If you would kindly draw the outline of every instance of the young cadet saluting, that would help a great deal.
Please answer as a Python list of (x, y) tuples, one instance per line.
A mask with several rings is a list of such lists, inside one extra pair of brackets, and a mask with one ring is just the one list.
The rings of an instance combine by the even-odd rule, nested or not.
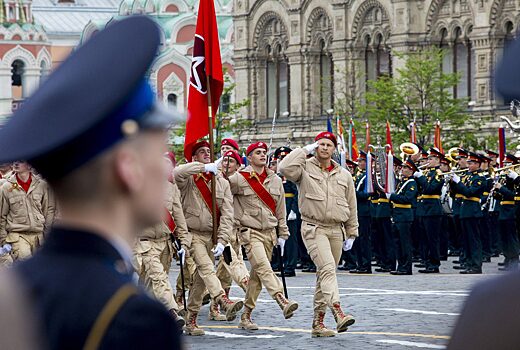
[[(210, 163), (210, 144), (206, 141), (199, 141), (192, 149), (193, 162), (177, 167), (174, 171), (175, 180), (181, 192), (186, 221), (189, 231), (193, 235), (190, 253), (194, 260), (197, 268), (189, 295), (188, 306), (188, 319), (185, 328), (186, 335), (203, 335), (204, 331), (197, 326), (197, 316), (200, 309), (206, 287), (213, 299), (225, 313), (228, 321), (235, 320), (237, 312), (243, 307), (243, 301), (233, 302), (229, 300), (215, 272), (214, 263), (214, 257), (222, 255), (225, 245), (229, 243), (230, 236), (233, 232), (234, 217), (233, 210), (233, 200), (228, 183), (218, 172), (217, 167), (214, 163)], [(216, 191), (217, 213), (219, 221), (218, 234), (218, 242), (214, 250), (212, 239), (212, 205), (210, 185), (210, 181), (216, 181)]]
[(246, 153), (250, 166), (230, 177), (229, 180), (235, 201), (235, 216), (240, 224), (239, 238), (244, 246), (251, 266), (250, 279), (246, 292), (245, 303), (245, 308), (238, 328), (257, 330), (258, 326), (252, 322), (251, 316), (263, 284), (271, 296), (276, 301), (283, 312), (285, 319), (292, 317), (294, 312), (298, 308), (298, 304), (284, 297), (282, 284), (271, 268), (270, 261), (273, 249), (277, 243), (281, 246), (282, 256), (285, 242), (290, 235), (286, 223), (286, 212), (284, 192), (281, 178), (266, 167), (267, 157), (267, 145), (263, 142), (252, 143), (247, 149)]
[[(340, 302), (336, 270), (341, 257), (342, 249), (349, 250), (358, 234), (358, 224), (356, 194), (353, 180), (351, 174), (331, 159), (337, 145), (337, 141), (334, 135), (328, 132), (324, 132), (317, 135), (316, 142), (301, 149), (295, 150), (285, 157), (279, 165), (279, 171), (289, 180), (296, 183), (300, 188), (299, 206), (302, 217), (302, 227), (301, 232), (309, 254), (317, 267), (317, 275), (316, 288), (314, 299), (314, 315), (311, 334), (313, 337), (334, 336), (334, 332), (325, 327), (323, 322), (327, 306), (331, 309), (337, 324), (337, 332), (345, 332), (355, 321), (353, 316), (343, 312)], [(316, 150), (315, 157), (307, 159), (307, 155)]]

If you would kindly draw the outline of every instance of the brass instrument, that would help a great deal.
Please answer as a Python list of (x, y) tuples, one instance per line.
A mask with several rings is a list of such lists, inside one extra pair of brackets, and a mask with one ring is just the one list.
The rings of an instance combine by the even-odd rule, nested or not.
[(464, 172), (468, 169), (461, 169), (459, 170), (454, 170), (447, 172), (440, 173), (439, 176), (441, 176), (455, 174)]
[(401, 151), (400, 156), (403, 161), (403, 162), (407, 160), (408, 157), (416, 155), (420, 152), (418, 146), (413, 143), (409, 142), (404, 142), (406, 143), (402, 143), (399, 147), (400, 151)]
[(374, 181), (375, 186), (381, 191), (384, 192), (387, 183), (386, 174), (387, 163), (386, 150), (389, 145), (381, 146), (379, 139), (377, 146), (370, 145), (368, 146), (372, 149), (375, 156), (376, 166), (373, 167), (373, 172), (372, 174)]
[(497, 173), (501, 172), (505, 170), (512, 169), (514, 172), (515, 170), (515, 168), (520, 168), (520, 164), (514, 164), (506, 166), (500, 168), (494, 169), (494, 172)]
[(449, 149), (445, 156), (452, 164), (455, 164), (457, 162), (456, 158), (458, 157), (459, 153), (457, 146)]

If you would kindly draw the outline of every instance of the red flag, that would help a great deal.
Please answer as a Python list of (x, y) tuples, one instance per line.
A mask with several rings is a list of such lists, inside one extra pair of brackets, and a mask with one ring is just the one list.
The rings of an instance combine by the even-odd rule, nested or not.
[(353, 161), (357, 161), (359, 156), (359, 149), (357, 144), (357, 140), (355, 132), (354, 125), (352, 120), (352, 118), (350, 122), (351, 124), (351, 138), (352, 142), (351, 147), (351, 157)]
[(211, 98), (213, 129), (215, 126), (215, 118), (224, 84), (218, 32), (214, 5), (213, 0), (200, 0), (194, 41), (190, 83), (189, 89), (184, 154), (187, 160), (191, 160), (191, 148), (199, 139), (209, 134), (209, 95)]
[(435, 125), (434, 140), (434, 147), (438, 149), (441, 153), (445, 153), (443, 151), (441, 139), (441, 128), (440, 121), (437, 121)]
[(417, 144), (416, 126), (415, 121), (413, 121), (410, 125), (410, 142)]
[(370, 142), (370, 126), (367, 120), (366, 125), (366, 134), (365, 141), (366, 139), (365, 152), (367, 152), (368, 154)]
[(386, 123), (386, 144), (389, 145), (389, 152), (392, 153), (393, 153), (393, 147), (392, 142), (390, 129), (390, 125), (388, 121)]

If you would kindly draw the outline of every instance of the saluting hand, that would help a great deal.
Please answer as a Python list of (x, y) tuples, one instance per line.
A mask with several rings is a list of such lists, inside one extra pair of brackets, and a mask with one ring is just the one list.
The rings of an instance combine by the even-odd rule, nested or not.
[(304, 148), (307, 152), (307, 153), (311, 154), (314, 153), (314, 152), (318, 146), (319, 145), (318, 142), (315, 142), (315, 143), (305, 146)]

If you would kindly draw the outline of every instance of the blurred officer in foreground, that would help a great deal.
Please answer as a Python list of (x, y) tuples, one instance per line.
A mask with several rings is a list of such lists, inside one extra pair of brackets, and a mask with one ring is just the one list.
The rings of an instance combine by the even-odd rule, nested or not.
[(144, 17), (131, 17), (110, 25), (77, 50), (44, 82), (40, 88), (14, 115), (0, 131), (0, 164), (25, 158), (49, 183), (60, 204), (60, 221), (52, 228), (44, 245), (33, 257), (19, 264), (15, 270), (33, 299), (44, 339), (41, 346), (51, 349), (115, 349), (134, 348), (177, 349), (181, 347), (179, 332), (174, 319), (165, 307), (136, 286), (132, 281), (131, 245), (142, 230), (161, 221), (164, 209), (162, 200), (166, 173), (162, 156), (166, 149), (167, 129), (175, 119), (158, 105), (151, 88), (144, 77), (156, 55), (160, 42), (160, 31), (153, 21)]

